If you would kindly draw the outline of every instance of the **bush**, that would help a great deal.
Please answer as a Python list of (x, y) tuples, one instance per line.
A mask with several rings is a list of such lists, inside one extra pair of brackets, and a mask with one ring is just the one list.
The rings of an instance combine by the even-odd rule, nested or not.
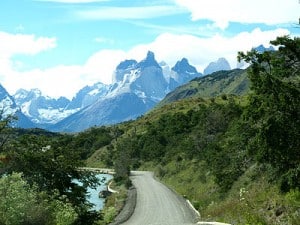
[(14, 174), (5, 176), (0, 179), (0, 224), (11, 225), (22, 224), (39, 225), (43, 224), (48, 225), (70, 225), (74, 223), (78, 216), (72, 206), (59, 200), (53, 200), (51, 196), (38, 192), (36, 186), (31, 186), (22, 178), (22, 174), (18, 173), (12, 173)]

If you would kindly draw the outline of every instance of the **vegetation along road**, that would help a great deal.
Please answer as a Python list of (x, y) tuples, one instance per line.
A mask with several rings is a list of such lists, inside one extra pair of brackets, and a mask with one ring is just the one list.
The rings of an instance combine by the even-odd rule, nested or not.
[(196, 224), (196, 215), (184, 199), (178, 196), (173, 192), (161, 183), (154, 179), (152, 172), (132, 172), (132, 181), (137, 190), (137, 199), (136, 206), (135, 210), (133, 214), (127, 222), (123, 223), (123, 225), (187, 225)]

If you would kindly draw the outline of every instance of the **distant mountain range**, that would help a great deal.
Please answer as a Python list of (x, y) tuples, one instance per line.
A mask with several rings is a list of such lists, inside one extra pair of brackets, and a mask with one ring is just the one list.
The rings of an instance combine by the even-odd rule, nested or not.
[(47, 128), (52, 125), (65, 118), (73, 114), (87, 106), (93, 103), (108, 92), (108, 86), (101, 83), (97, 83), (92, 86), (87, 86), (81, 89), (71, 101), (65, 97), (61, 97), (57, 99), (51, 98), (48, 96), (43, 96), (40, 90), (36, 89), (33, 89), (29, 91), (23, 89), (19, 89), (13, 96), (16, 104), (27, 117), (34, 123), (39, 127), (43, 128)]
[(113, 124), (128, 120), (134, 119), (148, 111), (155, 106), (158, 102), (162, 100), (168, 92), (194, 78), (202, 75), (194, 67), (189, 64), (187, 59), (183, 59), (177, 63), (173, 68), (168, 69), (166, 64), (162, 63), (161, 66), (155, 59), (154, 52), (148, 52), (146, 58), (139, 62), (132, 60), (126, 60), (120, 63), (115, 70), (113, 78), (115, 82), (111, 85), (107, 87), (106, 92), (93, 103), (48, 128), (55, 131), (79, 131), (93, 126)]
[[(120, 63), (116, 68), (113, 75), (114, 84), (106, 85), (100, 82), (91, 86), (87, 86), (81, 89), (72, 100), (62, 97), (55, 99), (43, 95), (40, 90), (36, 89), (28, 90), (20, 89), (11, 97), (5, 90), (0, 95), (4, 97), (9, 96), (11, 109), (10, 113), (18, 113), (20, 118), (26, 119), (26, 125), (20, 127), (37, 127), (55, 131), (74, 132), (83, 130), (93, 126), (112, 124), (128, 120), (134, 119), (148, 111), (164, 98), (167, 93), (195, 78), (202, 76), (195, 67), (189, 64), (188, 60), (184, 58), (179, 61), (171, 68), (165, 62), (157, 63), (154, 53), (149, 51), (145, 59), (139, 62), (135, 60), (126, 60)], [(25, 123), (19, 120), (18, 124), (25, 124)]]
[[(13, 114), (18, 115), (19, 121), (13, 125), (26, 128), (31, 127), (37, 127), (47, 129), (52, 131), (73, 132), (81, 131), (90, 127), (95, 126), (113, 124), (128, 120), (134, 119), (142, 115), (154, 107), (161, 101), (163, 104), (183, 96), (187, 96), (197, 92), (204, 96), (212, 96), (221, 93), (225, 93), (242, 94), (248, 87), (247, 80), (243, 70), (231, 70), (229, 63), (225, 58), (221, 58), (216, 61), (209, 64), (204, 70), (204, 74), (212, 74), (204, 77), (194, 66), (189, 64), (188, 59), (184, 58), (179, 61), (171, 68), (164, 62), (158, 63), (153, 52), (149, 51), (144, 60), (138, 62), (132, 59), (121, 62), (116, 68), (113, 75), (113, 84), (108, 85), (98, 82), (91, 86), (86, 86), (80, 90), (72, 100), (62, 97), (55, 99), (43, 95), (40, 90), (36, 89), (28, 90), (20, 89), (11, 97), (4, 88), (0, 85), (0, 107), (8, 114)], [(273, 49), (260, 46), (256, 49), (259, 51), (274, 50)], [(196, 88), (188, 88), (194, 86), (196, 83), (201, 85)]]

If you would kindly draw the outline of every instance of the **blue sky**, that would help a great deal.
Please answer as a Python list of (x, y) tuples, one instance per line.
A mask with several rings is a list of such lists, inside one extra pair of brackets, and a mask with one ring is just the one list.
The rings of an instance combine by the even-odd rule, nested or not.
[(268, 45), (269, 41), (280, 35), (300, 36), (300, 29), (297, 25), (300, 14), (300, 4), (298, 0), (226, 0), (222, 1), (216, 0), (205, 1), (199, 0), (151, 0), (147, 1), (139, 0), (0, 0), (0, 82), (12, 95), (18, 88), (40, 88), (44, 94), (54, 97), (65, 96), (71, 99), (81, 87), (98, 82), (111, 83), (114, 69), (121, 60), (133, 58), (139, 60), (144, 58), (148, 50), (154, 51), (157, 61), (164, 61), (171, 67), (184, 56), (201, 72), (209, 62), (216, 60), (220, 57), (227, 57), (233, 69), (236, 65), (236, 52), (240, 50), (248, 50), (252, 47), (261, 44)]

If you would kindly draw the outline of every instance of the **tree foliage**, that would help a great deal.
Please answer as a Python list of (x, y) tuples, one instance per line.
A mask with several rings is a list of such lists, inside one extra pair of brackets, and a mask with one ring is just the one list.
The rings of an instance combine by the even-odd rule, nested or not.
[[(99, 184), (97, 178), (91, 173), (79, 172), (78, 167), (84, 165), (81, 157), (84, 150), (74, 147), (74, 137), (71, 135), (65, 135), (49, 136), (41, 134), (32, 134), (26, 133), (17, 137), (13, 140), (11, 140), (5, 150), (5, 154), (10, 160), (5, 166), (7, 175), (10, 176), (17, 172), (22, 174), (22, 178), (27, 185), (35, 190), (39, 193), (44, 193), (49, 202), (40, 207), (39, 209), (55, 206), (51, 213), (53, 217), (51, 221), (57, 221), (53, 224), (72, 224), (76, 219), (76, 224), (91, 224), (100, 216), (95, 212), (91, 212), (91, 205), (87, 200), (87, 186), (92, 187)], [(24, 186), (24, 191), (28, 190)], [(80, 181), (75, 183), (75, 180)]]
[(300, 88), (299, 84), (300, 78), (300, 38), (296, 37), (293, 39), (287, 36), (279, 37), (270, 43), (279, 47), (277, 51), (268, 51), (261, 53), (255, 51), (255, 50), (245, 53), (240, 52), (237, 58), (242, 59), (251, 64), (251, 68), (249, 72), (249, 76), (251, 83), (252, 94), (250, 96), (250, 103), (245, 114), (245, 118), (249, 126), (254, 134), (248, 146), (251, 153), (255, 155), (258, 161), (269, 163), (276, 170), (276, 174), (282, 177), (282, 189), (287, 190), (292, 187), (300, 187), (300, 156), (299, 152), (300, 146)]
[(0, 224), (11, 225), (19, 224), (20, 225), (24, 224), (39, 225), (43, 224), (48, 225), (71, 225), (77, 220), (78, 215), (71, 204), (62, 201), (58, 199), (49, 199), (45, 193), (39, 192), (37, 187), (34, 185), (29, 185), (22, 177), (22, 173), (14, 173), (0, 178)]

